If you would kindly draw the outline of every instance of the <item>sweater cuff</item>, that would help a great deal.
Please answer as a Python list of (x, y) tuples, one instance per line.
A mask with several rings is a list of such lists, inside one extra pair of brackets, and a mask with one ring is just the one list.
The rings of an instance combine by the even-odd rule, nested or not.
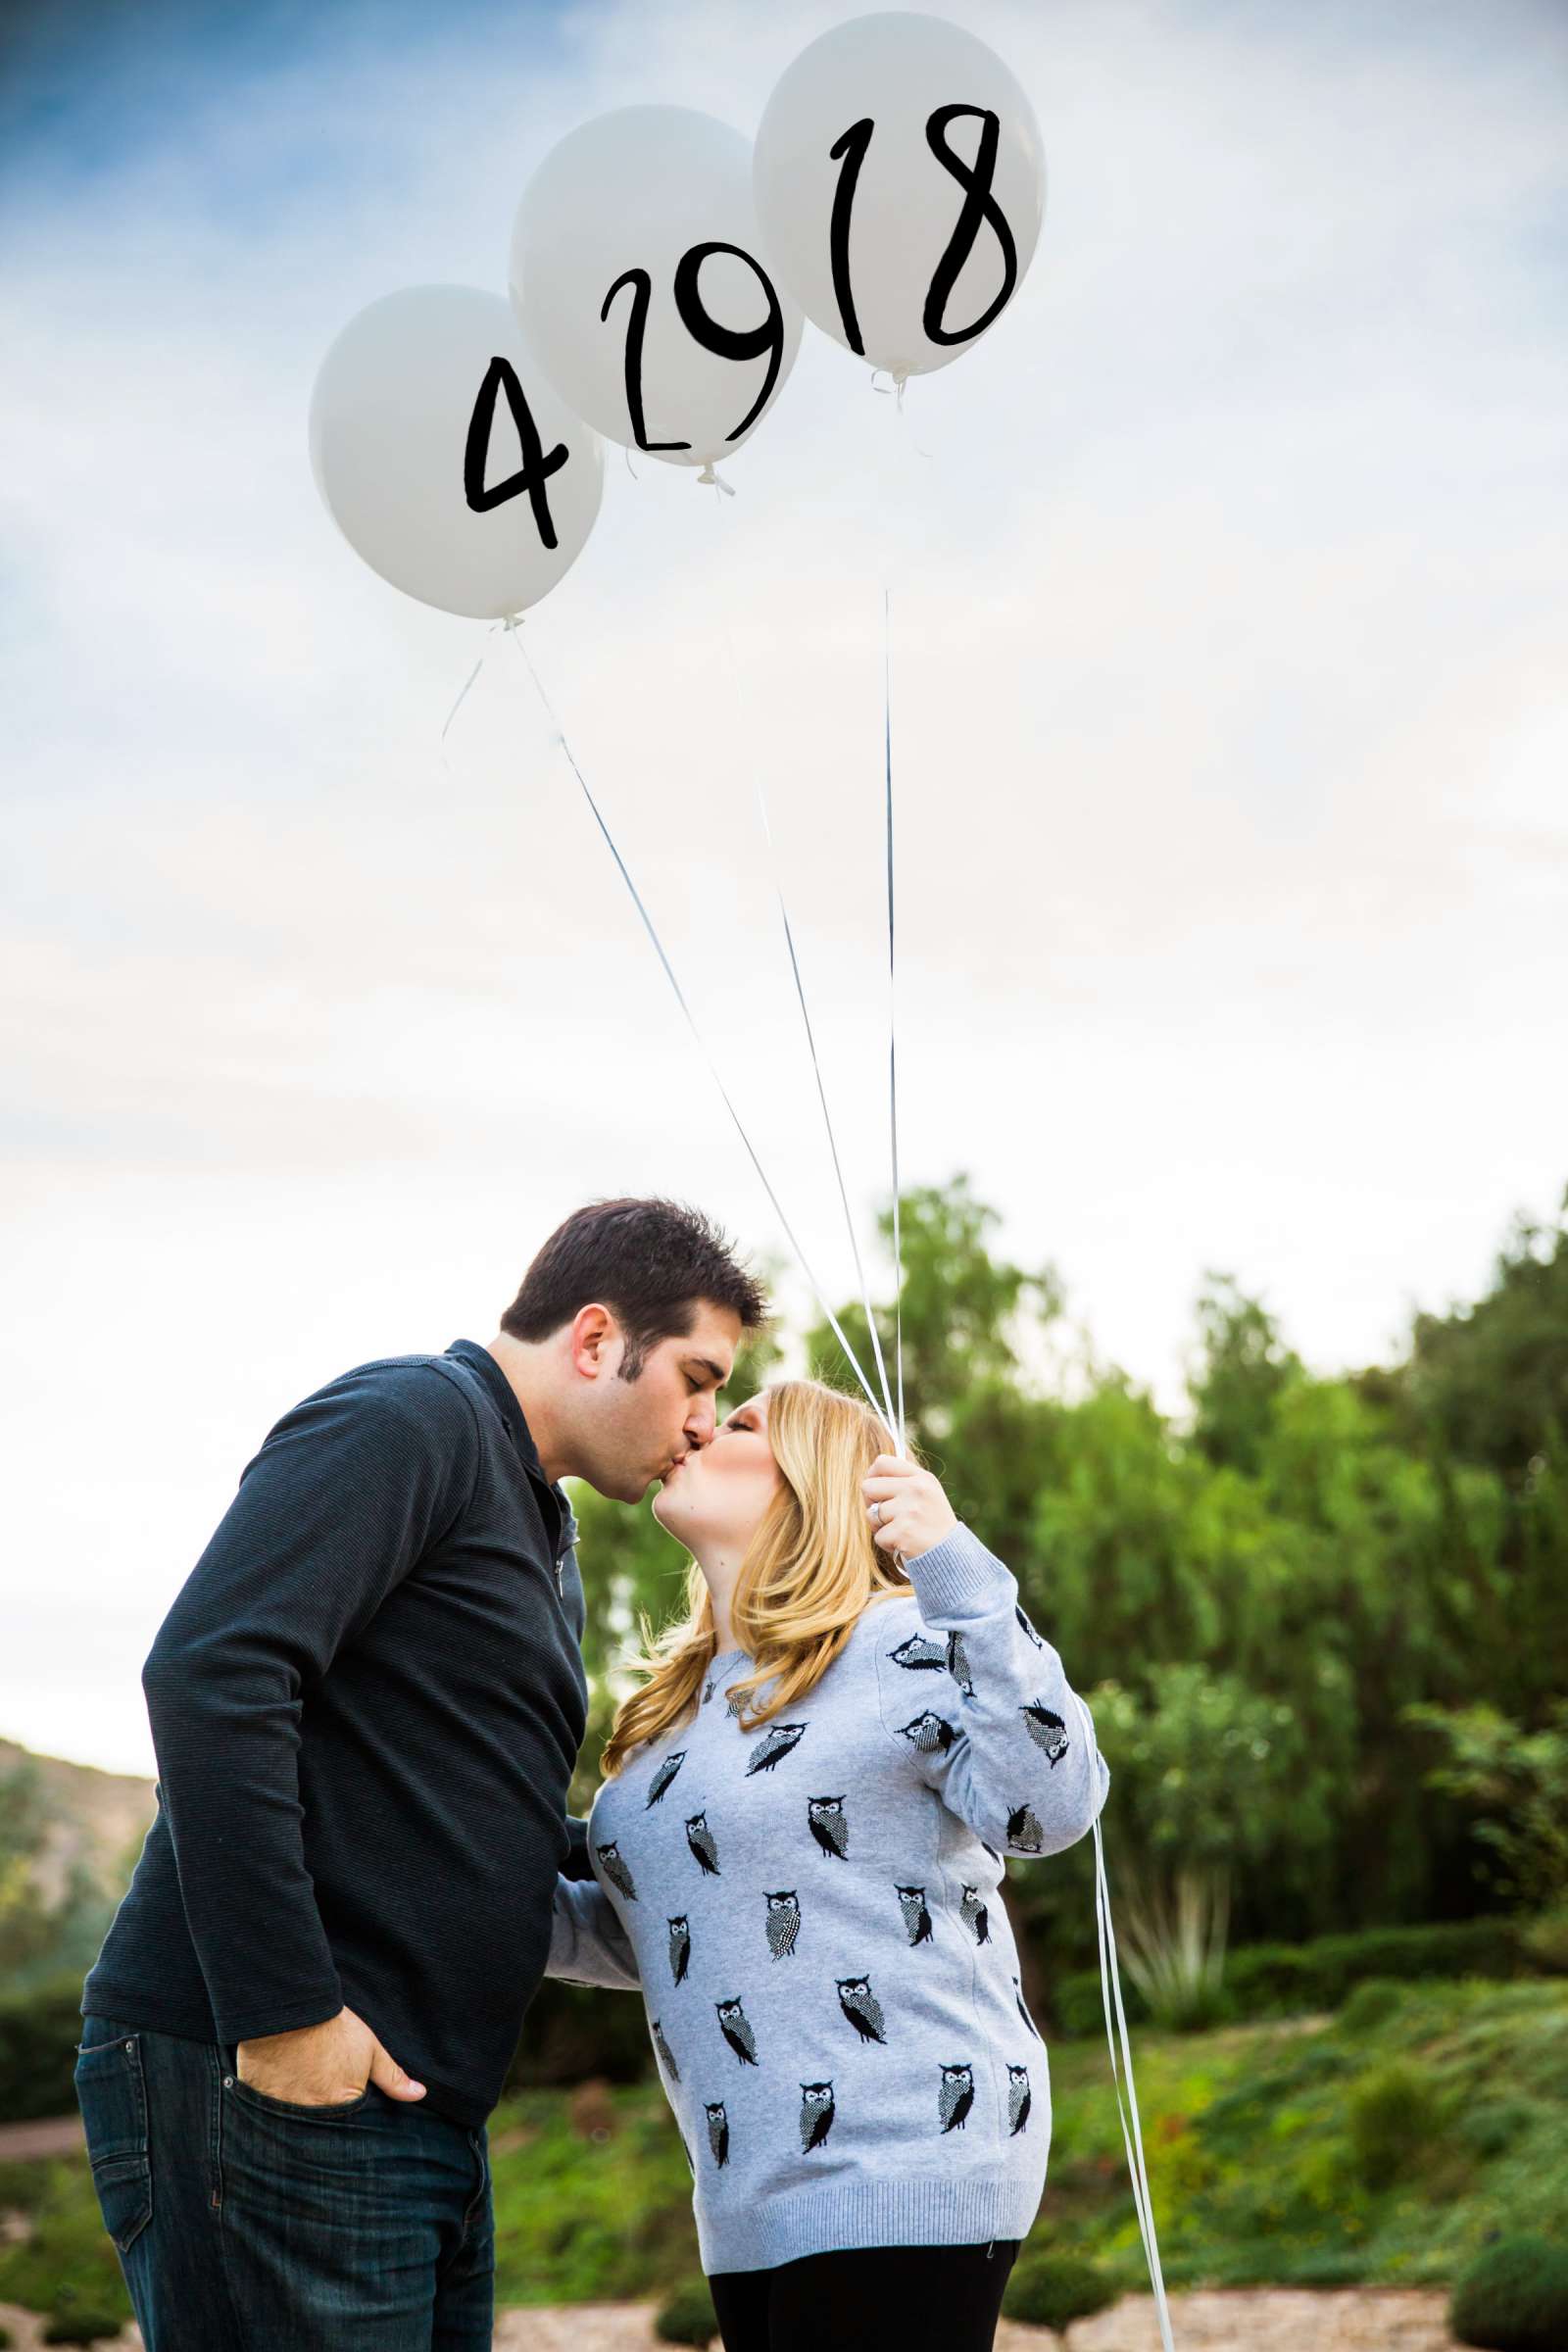
[(219, 2042), (235, 2044), (303, 2029), (334, 2019), (345, 2005), (340, 1989), (289, 2004), (275, 2004), (270, 2008), (214, 2016)]
[(987, 1616), (1013, 1599), (1016, 1587), (1011, 1572), (988, 1549), (961, 1520), (951, 1535), (925, 1553), (903, 1561), (926, 1620)]

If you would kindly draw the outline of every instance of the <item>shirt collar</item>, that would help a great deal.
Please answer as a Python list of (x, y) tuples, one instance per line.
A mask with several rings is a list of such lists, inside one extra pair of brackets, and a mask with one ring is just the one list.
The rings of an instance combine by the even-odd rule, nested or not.
[(546, 1481), (540, 1456), (516, 1395), (498, 1362), (482, 1345), (461, 1338), (444, 1351), (475, 1370), (495, 1401), (529, 1472), (547, 1486), (560, 1503), (566, 1544), (575, 1539), (577, 1523), (569, 1501), (559, 1482)]

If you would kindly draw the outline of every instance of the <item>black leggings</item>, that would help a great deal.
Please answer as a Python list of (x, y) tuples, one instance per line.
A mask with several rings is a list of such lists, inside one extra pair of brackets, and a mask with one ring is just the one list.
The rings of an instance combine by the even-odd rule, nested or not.
[(725, 2352), (992, 2352), (1003, 2291), (1018, 2249), (1018, 2240), (997, 2239), (988, 2244), (881, 2247), (823, 2252), (768, 2269), (710, 2275), (709, 2281)]

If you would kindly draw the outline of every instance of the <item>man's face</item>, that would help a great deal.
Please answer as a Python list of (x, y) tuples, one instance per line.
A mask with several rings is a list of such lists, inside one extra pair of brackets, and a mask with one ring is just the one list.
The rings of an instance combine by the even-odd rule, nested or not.
[(648, 1349), (639, 1375), (628, 1383), (615, 1374), (596, 1383), (590, 1429), (583, 1433), (591, 1462), (582, 1472), (603, 1494), (632, 1503), (692, 1449), (709, 1445), (715, 1431), (717, 1394), (729, 1377), (743, 1328), (735, 1311), (699, 1299), (687, 1335), (663, 1339)]

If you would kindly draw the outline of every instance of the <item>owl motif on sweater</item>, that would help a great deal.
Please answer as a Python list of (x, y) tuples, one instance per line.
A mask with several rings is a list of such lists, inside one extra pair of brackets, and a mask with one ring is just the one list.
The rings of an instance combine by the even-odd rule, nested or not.
[(730, 2140), (729, 2126), (724, 2101), (705, 2102), (705, 2109), (710, 2149), (717, 2168), (722, 2168), (728, 2164)]
[(685, 1834), (689, 1848), (705, 1875), (721, 1875), (718, 1860), (716, 1842), (707, 1823), (706, 1809), (686, 1819)]
[(802, 2150), (808, 2152), (822, 2146), (826, 2141), (834, 2120), (836, 2109), (832, 2080), (802, 2084), (802, 2099), (799, 2122)]
[(946, 1752), (952, 1745), (956, 1735), (953, 1724), (928, 1708), (900, 1728), (900, 1733), (915, 1750), (921, 1753)]
[(896, 1885), (896, 1889), (909, 1946), (914, 1946), (933, 1939), (933, 1929), (924, 1886)]
[(940, 2065), (939, 2110), (940, 2130), (944, 2134), (957, 2129), (963, 2129), (974, 2100), (973, 2067), (968, 2063)]
[(836, 1981), (839, 2002), (844, 2015), (862, 2041), (886, 2045), (884, 2012), (866, 1977), (854, 1977)]
[(961, 1634), (956, 1629), (948, 1634), (945, 1657), (947, 1672), (957, 1685), (963, 1697), (974, 1697), (975, 1688), (968, 1665)]
[(1021, 2019), (1035, 2038), (1040, 2039), (1041, 2037), (1022, 1996), (1020, 1979), (1015, 1975), (1011, 1978), (1015, 1990), (1015, 2004)]
[(947, 1666), (947, 1644), (923, 1633), (913, 1634), (886, 1654), (905, 1670), (942, 1672)]
[(1036, 1648), (1044, 1648), (1045, 1644), (1042, 1638), (1035, 1629), (1021, 1606), (1015, 1604), (1015, 1618), (1020, 1629)]
[(807, 1726), (806, 1722), (770, 1724), (765, 1735), (752, 1750), (746, 1769), (746, 1778), (774, 1768), (799, 1745)]
[(758, 2066), (757, 2047), (754, 2031), (745, 2014), (741, 1997), (714, 2002), (720, 2032), (740, 2062), (754, 2067)]
[(620, 1854), (617, 1841), (608, 1840), (596, 1848), (596, 1857), (605, 1878), (629, 1901), (637, 1900), (635, 1886), (629, 1868)]
[(847, 1858), (848, 1825), (843, 1809), (844, 1797), (842, 1793), (836, 1796), (811, 1797), (808, 1799), (808, 1828), (814, 1840), (825, 1855)]
[(988, 1905), (981, 1899), (977, 1886), (966, 1884), (961, 1888), (959, 1916), (972, 1933), (977, 1944), (984, 1944), (990, 1941)]
[(1032, 2103), (1032, 2095), (1027, 2067), (1008, 2062), (1007, 2066), (1008, 2087), (1007, 2093), (1009, 2136), (1017, 2136), (1025, 2131)]
[(1042, 1853), (1044, 1844), (1044, 1833), (1038, 1819), (1028, 1804), (1024, 1801), (1009, 1814), (1006, 1827), (1006, 1841), (1008, 1845), (1026, 1853)]
[(797, 1889), (765, 1893), (765, 1931), (770, 1955), (773, 1959), (794, 1954), (800, 1931), (801, 1918)]
[(685, 1980), (689, 1967), (691, 1952), (691, 1940), (687, 1914), (667, 1918), (667, 1947), (673, 1982), (678, 1984)]
[(656, 2020), (652, 2022), (651, 2032), (653, 2040), (660, 2059), (672, 2080), (678, 2082), (680, 2079), (679, 2070), (672, 2053), (662, 2033), (661, 2021)]
[(649, 1809), (661, 1801), (678, 1774), (685, 1759), (686, 1750), (680, 1749), (666, 1756), (658, 1769), (650, 1785), (644, 1808)]
[(1064, 1720), (1036, 1699), (1020, 1708), (1029, 1735), (1046, 1753), (1053, 1769), (1068, 1751), (1069, 1742), (1066, 1737)]

